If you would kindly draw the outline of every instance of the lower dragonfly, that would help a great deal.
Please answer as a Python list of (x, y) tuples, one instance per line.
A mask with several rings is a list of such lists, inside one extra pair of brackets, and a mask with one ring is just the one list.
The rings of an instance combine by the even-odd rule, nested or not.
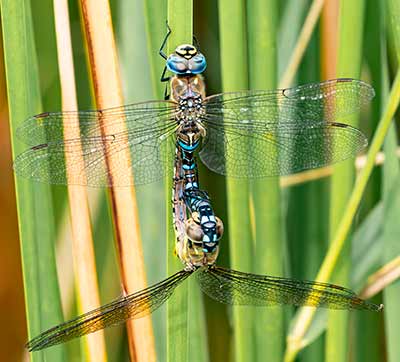
[[(223, 235), (223, 222), (214, 214), (210, 199), (205, 191), (199, 189), (196, 164), (192, 154), (188, 153), (177, 147), (176, 151), (174, 183), (172, 199), (174, 207), (174, 222), (177, 236), (176, 253), (184, 265), (183, 269), (164, 280), (143, 290), (123, 297), (48, 330), (28, 342), (27, 347), (29, 351), (37, 351), (112, 326), (122, 323), (131, 318), (139, 318), (151, 313), (162, 305), (173, 293), (176, 287), (194, 273), (203, 292), (215, 300), (225, 304), (262, 306), (279, 305), (310, 306), (336, 309), (380, 311), (383, 307), (361, 299), (351, 290), (337, 285), (241, 272), (216, 266), (220, 246), (216, 243)], [(204, 240), (205, 234), (213, 243), (212, 247)]]

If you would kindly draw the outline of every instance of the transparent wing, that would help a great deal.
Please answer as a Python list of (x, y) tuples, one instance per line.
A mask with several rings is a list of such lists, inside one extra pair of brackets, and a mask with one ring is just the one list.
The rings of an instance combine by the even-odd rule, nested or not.
[[(170, 167), (167, 156), (166, 147), (169, 142), (174, 143), (174, 132), (176, 125), (171, 107), (166, 110), (161, 110), (165, 103), (150, 102), (100, 111), (48, 113), (28, 119), (18, 131), (18, 135), (36, 145), (17, 157), (14, 162), (14, 169), (18, 175), (38, 181), (55, 184), (70, 184), (96, 186), (127, 186), (132, 184), (139, 185), (153, 182), (162, 178)], [(63, 139), (63, 120), (67, 121), (68, 127), (74, 127), (79, 117), (81, 138), (75, 139)], [(122, 129), (126, 121), (125, 131), (112, 134), (102, 134), (99, 121), (101, 117), (106, 118), (109, 125)], [(121, 153), (128, 151), (131, 162), (126, 164), (123, 157), (118, 157)], [(65, 160), (66, 155), (70, 161), (67, 179)], [(113, 158), (117, 162), (109, 162)]]
[(161, 282), (143, 290), (119, 299), (67, 322), (61, 324), (46, 331), (29, 341), (26, 345), (29, 351), (35, 351), (49, 347), (57, 344), (66, 342), (70, 340), (123, 322), (131, 318), (140, 318), (151, 313), (163, 304), (172, 294), (175, 288), (193, 272), (182, 270)]
[(280, 277), (264, 276), (236, 271), (219, 267), (210, 267), (197, 273), (197, 277), (202, 290), (212, 298), (222, 303), (240, 305), (253, 305), (257, 306), (280, 305), (310, 306), (334, 309), (362, 309), (374, 311), (379, 311), (382, 307), (361, 299), (352, 291), (343, 287), (330, 284), (307, 281), (303, 281)]
[(151, 101), (149, 102), (138, 103), (100, 110), (95, 110), (72, 112), (46, 112), (29, 118), (18, 127), (17, 132), (17, 136), (24, 142), (29, 145), (33, 146), (45, 143), (52, 143), (67, 140), (64, 136), (64, 128), (65, 124), (71, 129), (76, 129), (77, 120), (79, 120), (79, 128), (77, 131), (81, 133), (81, 138), (108, 136), (102, 132), (101, 123), (104, 123), (116, 129), (121, 129), (140, 138), (143, 134), (147, 135), (152, 132), (156, 138), (159, 136), (159, 128), (165, 127), (169, 120), (173, 120), (176, 108), (176, 104), (171, 101)]
[(320, 83), (315, 83), (287, 89), (270, 91), (250, 91), (220, 94), (206, 98), (206, 113), (203, 121), (207, 129), (207, 135), (200, 153), (201, 160), (213, 171), (233, 177), (262, 177), (289, 174), (312, 168), (316, 168), (340, 161), (355, 155), (367, 145), (366, 137), (358, 130), (336, 120), (341, 117), (357, 111), (374, 96), (374, 89), (364, 82), (351, 79), (336, 79)]
[(371, 101), (375, 94), (374, 89), (368, 84), (362, 81), (348, 78), (340, 78), (322, 82), (306, 84), (292, 88), (264, 91), (251, 91), (231, 92), (214, 95), (206, 98), (206, 110), (209, 118), (217, 121), (227, 116), (234, 123), (241, 123), (247, 120), (258, 121), (262, 124), (274, 124), (278, 122), (292, 121), (294, 116), (302, 125), (304, 121), (310, 122), (314, 121), (319, 122), (323, 119), (329, 122), (356, 112), (365, 104)]
[(361, 131), (345, 124), (329, 122), (307, 123), (301, 126), (295, 122), (287, 122), (261, 128), (256, 125), (242, 127), (224, 126), (208, 123), (207, 128), (207, 135), (200, 153), (201, 160), (209, 169), (220, 174), (238, 178), (259, 178), (270, 176), (286, 175), (309, 169), (318, 168), (344, 160), (357, 154), (367, 146), (367, 140)]

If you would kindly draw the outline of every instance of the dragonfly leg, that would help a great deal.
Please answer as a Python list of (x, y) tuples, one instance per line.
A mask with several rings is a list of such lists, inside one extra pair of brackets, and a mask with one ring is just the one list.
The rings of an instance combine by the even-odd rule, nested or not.
[(160, 56), (166, 60), (167, 60), (167, 56), (164, 51), (165, 46), (169, 37), (171, 33), (171, 29), (168, 24), (168, 21), (166, 21), (167, 31), (167, 33), (165, 37), (159, 50), (159, 52)]
[(193, 44), (196, 48), (199, 53), (200, 51), (200, 44), (196, 36), (194, 34), (193, 36)]
[[(164, 67), (164, 69), (160, 79), (161, 82), (167, 82), (169, 81), (171, 77), (170, 76), (166, 77), (165, 74), (167, 70), (167, 67)], [(164, 96), (164, 100), (169, 100), (170, 96), (168, 93), (168, 84), (166, 84), (165, 89)]]
[(164, 67), (164, 69), (160, 78), (160, 81), (163, 82), (167, 82), (172, 78), (169, 76), (165, 76), (167, 69), (167, 67)]
[(168, 92), (168, 86), (166, 83), (164, 94), (164, 100), (169, 100), (170, 98), (170, 94)]

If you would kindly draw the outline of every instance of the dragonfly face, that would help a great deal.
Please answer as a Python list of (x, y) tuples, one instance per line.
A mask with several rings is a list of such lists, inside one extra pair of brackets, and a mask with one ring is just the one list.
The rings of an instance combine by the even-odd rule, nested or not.
[(204, 55), (198, 52), (197, 48), (192, 45), (188, 44), (182, 44), (177, 47), (174, 53), (169, 56), (167, 60), (166, 65), (167, 69), (175, 74), (180, 75), (201, 74), (206, 68), (206, 60)]

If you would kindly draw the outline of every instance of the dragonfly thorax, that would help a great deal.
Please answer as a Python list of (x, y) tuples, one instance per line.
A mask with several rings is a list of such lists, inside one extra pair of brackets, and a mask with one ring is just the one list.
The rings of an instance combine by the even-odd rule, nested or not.
[(201, 121), (205, 114), (205, 110), (202, 102), (202, 98), (199, 96), (194, 96), (196, 97), (182, 98), (179, 100), (178, 111), (176, 115), (176, 118), (179, 123), (190, 130), (194, 127), (194, 131), (199, 128), (199, 124), (201, 124)]
[(176, 102), (180, 107), (183, 100), (200, 98), (201, 100), (205, 98), (205, 85), (203, 80), (200, 75), (194, 75), (196, 76), (184, 77), (176, 76), (172, 77), (170, 85), (171, 90), (170, 93), (171, 99)]
[(179, 110), (181, 118), (192, 118), (196, 117), (197, 118), (205, 113), (204, 107), (202, 103), (202, 98), (198, 95), (194, 95), (193, 97), (183, 98), (179, 99)]
[(200, 143), (200, 138), (205, 137), (206, 133), (204, 126), (202, 124), (202, 120), (205, 114), (205, 108), (203, 104), (203, 99), (205, 94), (204, 83), (199, 76), (192, 76), (194, 77), (184, 78), (174, 77), (171, 82), (171, 92), (172, 98), (177, 102), (177, 109), (175, 117), (179, 125), (177, 132), (178, 145), (188, 152), (193, 152)]

